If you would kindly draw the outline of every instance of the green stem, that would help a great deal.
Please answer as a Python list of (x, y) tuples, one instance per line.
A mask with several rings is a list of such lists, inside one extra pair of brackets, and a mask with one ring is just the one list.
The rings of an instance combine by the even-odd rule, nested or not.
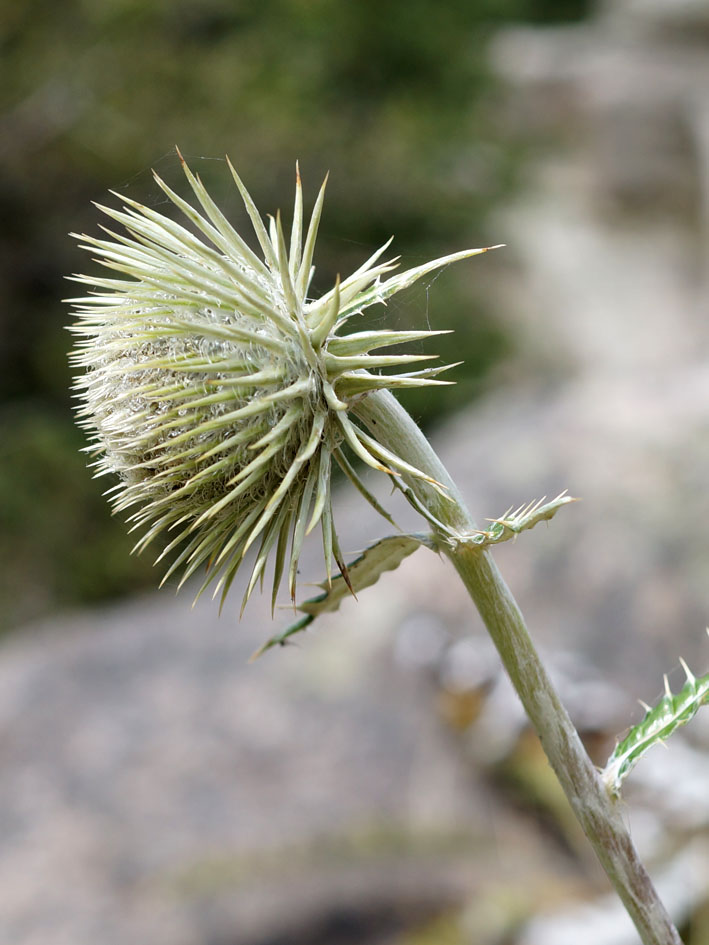
[(464, 540), (476, 527), (455, 485), (417, 425), (389, 392), (384, 391), (369, 395), (354, 410), (382, 444), (396, 451), (398, 455), (446, 487), (447, 499), (424, 481), (408, 478), (407, 483), (427, 509), (447, 529), (453, 529), (459, 540), (453, 540), (442, 530), (441, 547), (453, 563), (482, 618), (576, 816), (639, 933), (644, 945), (683, 945), (640, 859), (616, 803), (606, 790), (532, 642), (519, 608), (489, 553)]

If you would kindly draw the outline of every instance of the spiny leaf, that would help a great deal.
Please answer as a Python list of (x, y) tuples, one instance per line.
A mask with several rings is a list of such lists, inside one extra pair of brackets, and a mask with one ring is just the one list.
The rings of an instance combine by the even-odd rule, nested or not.
[(332, 580), (329, 586), (327, 581), (319, 585), (323, 589), (323, 593), (296, 606), (305, 616), (285, 630), (271, 637), (254, 655), (253, 660), (275, 646), (284, 645), (292, 635), (305, 629), (322, 613), (333, 612), (338, 609), (343, 599), (376, 583), (383, 572), (396, 569), (403, 560), (423, 545), (431, 548), (435, 547), (432, 536), (417, 533), (390, 536), (380, 540), (370, 546), (346, 568), (350, 587), (342, 574)]
[(466, 541), (476, 545), (483, 549), (491, 545), (506, 541), (523, 531), (532, 528), (541, 521), (550, 521), (562, 506), (579, 500), (565, 494), (565, 490), (550, 502), (543, 504), (546, 497), (525, 506), (520, 506), (514, 513), (511, 509), (498, 519), (490, 519), (491, 527), (486, 530), (481, 530), (466, 536)]
[(686, 675), (686, 683), (676, 695), (671, 692), (666, 675), (664, 679), (665, 685), (665, 695), (654, 708), (648, 707), (643, 720), (631, 729), (624, 739), (617, 744), (602, 774), (603, 779), (608, 789), (613, 795), (618, 796), (623, 781), (643, 754), (656, 743), (665, 741), (678, 728), (688, 723), (702, 706), (709, 701), (709, 674), (699, 678), (695, 677), (684, 661), (679, 659)]

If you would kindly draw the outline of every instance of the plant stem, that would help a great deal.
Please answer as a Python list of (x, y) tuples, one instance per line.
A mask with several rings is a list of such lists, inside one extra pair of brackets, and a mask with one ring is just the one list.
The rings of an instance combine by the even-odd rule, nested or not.
[[(481, 616), (549, 760), (579, 822), (638, 931), (644, 945), (683, 945), (640, 859), (615, 801), (608, 793), (590, 759), (530, 637), (519, 608), (490, 555), (464, 539), (476, 528), (458, 490), (418, 426), (388, 391), (371, 394), (356, 406), (356, 413), (382, 444), (395, 449), (398, 455), (446, 487), (446, 498), (424, 481), (407, 478), (407, 484), (441, 526), (441, 548), (452, 561)], [(457, 539), (450, 540), (449, 528), (455, 532)]]
[(680, 939), (638, 855), (615, 802), (609, 796), (578, 735), (541, 661), (527, 630), (521, 612), (488, 552), (476, 553), (469, 546), (463, 546), (449, 555), (477, 607), (498, 650), (509, 675), (576, 816), (627, 911), (634, 922), (645, 945), (679, 945)]

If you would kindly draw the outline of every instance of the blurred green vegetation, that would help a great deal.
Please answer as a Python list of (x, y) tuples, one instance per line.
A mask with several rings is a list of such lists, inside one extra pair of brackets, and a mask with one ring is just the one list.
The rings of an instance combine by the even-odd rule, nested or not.
[[(0, 239), (0, 402), (0, 626), (7, 627), (63, 604), (104, 598), (155, 581), (149, 562), (127, 557), (130, 540), (108, 513), (101, 486), (87, 475), (70, 412), (65, 295), (72, 294), (62, 275), (91, 265), (66, 235), (67, 230), (96, 230), (96, 215), (91, 203), (113, 188), (148, 203), (160, 202), (149, 172), (152, 165), (173, 185), (182, 189), (173, 145), (177, 142), (219, 200), (238, 218), (238, 203), (221, 158), (228, 151), (264, 212), (291, 204), (294, 159), (299, 158), (311, 200), (326, 169), (333, 170), (317, 260), (316, 288), (329, 287), (336, 273), (351, 269), (394, 232), (406, 265), (495, 238), (484, 229), (487, 212), (514, 185), (521, 158), (498, 118), (498, 92), (485, 64), (487, 37), (504, 22), (566, 20), (584, 17), (587, 4), (581, 0), (447, 0), (263, 0), (258, 4), (224, 0), (30, 0), (0, 5), (0, 50), (4, 67), (0, 95), (0, 215), (5, 223)], [(510, 343), (475, 293), (474, 263), (451, 271), (437, 284), (430, 312), (425, 289), (416, 289), (386, 313), (400, 328), (409, 320), (457, 330), (436, 345), (443, 359), (466, 361), (458, 383), (439, 397), (411, 396), (407, 406), (425, 422), (471, 398)]]

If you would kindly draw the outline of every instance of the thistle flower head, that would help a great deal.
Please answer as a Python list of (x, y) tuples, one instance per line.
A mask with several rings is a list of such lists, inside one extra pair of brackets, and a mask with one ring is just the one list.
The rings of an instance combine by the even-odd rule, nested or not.
[(76, 379), (79, 421), (89, 434), (98, 475), (117, 473), (120, 481), (110, 491), (115, 512), (129, 511), (130, 525), (143, 533), (135, 548), (140, 551), (161, 535), (166, 543), (158, 558), (173, 557), (164, 579), (181, 570), (181, 583), (199, 569), (206, 569), (205, 587), (214, 580), (223, 600), (248, 549), (256, 543), (258, 549), (245, 596), (247, 600), (273, 552), (273, 599), (286, 572), (292, 597), (304, 535), (320, 524), (329, 581), (332, 558), (347, 577), (333, 522), (330, 485), (332, 461), (336, 462), (375, 505), (348, 459), (347, 452), (391, 476), (426, 477), (382, 445), (351, 418), (350, 406), (374, 390), (439, 384), (440, 367), (411, 371), (408, 366), (430, 355), (386, 353), (387, 347), (441, 333), (429, 331), (349, 331), (353, 317), (442, 265), (485, 250), (467, 250), (385, 278), (397, 261), (380, 262), (388, 242), (347, 278), (317, 299), (309, 297), (314, 248), (326, 189), (323, 183), (304, 235), (302, 188), (298, 174), (291, 231), (287, 240), (279, 214), (265, 225), (234, 168), (228, 164), (253, 226), (262, 256), (254, 252), (218, 209), (200, 180), (181, 162), (197, 204), (191, 205), (156, 176), (157, 184), (186, 219), (181, 223), (125, 197), (123, 209), (98, 208), (124, 229), (120, 233), (103, 226), (107, 238), (76, 237), (112, 275), (71, 277), (92, 287), (90, 295), (72, 300), (79, 321), (70, 329), (78, 336), (71, 362), (83, 371)]

